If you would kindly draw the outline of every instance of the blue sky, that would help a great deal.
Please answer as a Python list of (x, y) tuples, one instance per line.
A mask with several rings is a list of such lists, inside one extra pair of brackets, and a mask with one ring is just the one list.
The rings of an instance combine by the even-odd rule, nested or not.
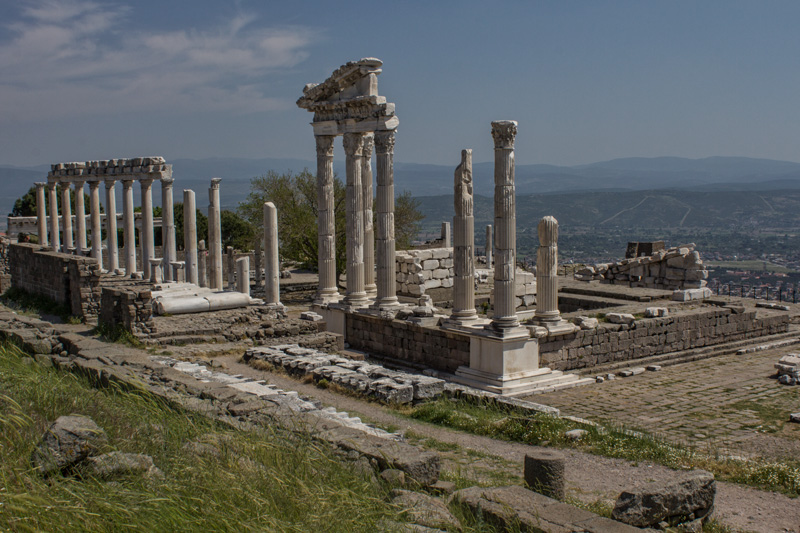
[(150, 0), (125, 1), (77, 0), (1, 0), (0, 5), (0, 164), (22, 165), (144, 155), (162, 155), (168, 158), (241, 157), (315, 158), (309, 113), (294, 106), (306, 82), (320, 82), (345, 61), (371, 56), (384, 60), (379, 91), (396, 105), (400, 123), (395, 154), (396, 161), (458, 165), (461, 148), (473, 148), (476, 162), (492, 159), (489, 122), (498, 119), (518, 119), (517, 163), (579, 164), (620, 157), (735, 155), (800, 161), (800, 1), (567, 1), (427, 2)]

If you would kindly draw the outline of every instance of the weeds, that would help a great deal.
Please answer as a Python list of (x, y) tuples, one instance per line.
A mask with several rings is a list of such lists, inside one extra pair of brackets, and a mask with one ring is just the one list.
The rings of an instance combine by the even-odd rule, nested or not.
[(93, 329), (92, 333), (101, 336), (109, 341), (135, 348), (144, 348), (144, 344), (129, 331), (124, 328), (120, 323), (113, 327), (112, 327), (105, 323), (101, 323)]

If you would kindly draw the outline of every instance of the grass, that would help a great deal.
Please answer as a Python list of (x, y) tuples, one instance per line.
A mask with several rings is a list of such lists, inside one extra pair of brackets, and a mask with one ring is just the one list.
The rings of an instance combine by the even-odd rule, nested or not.
[[(676, 469), (700, 468), (713, 472), (717, 478), (796, 496), (800, 495), (800, 461), (777, 462), (764, 460), (744, 460), (727, 458), (690, 447), (675, 444), (648, 434), (618, 427), (584, 426), (575, 422), (544, 414), (529, 415), (511, 407), (499, 406), (488, 399), (458, 398), (443, 398), (401, 411), (411, 418), (484, 436), (534, 445), (578, 448), (593, 454), (636, 461), (648, 461)], [(586, 429), (586, 435), (576, 442), (564, 436), (565, 432), (577, 428)]]
[[(381, 520), (397, 520), (396, 510), (384, 501), (385, 489), (372, 478), (354, 470), (335, 459), (330, 451), (303, 437), (289, 437), (270, 432), (233, 430), (201, 416), (179, 411), (145, 393), (127, 392), (112, 388), (96, 390), (81, 378), (37, 365), (13, 347), (3, 345), (0, 354), (0, 530), (27, 531), (114, 531), (121, 530), (162, 531), (374, 531)], [(58, 416), (76, 412), (91, 417), (109, 434), (109, 449), (149, 454), (165, 475), (163, 480), (153, 481), (137, 477), (123, 478), (113, 482), (57, 476), (44, 481), (31, 466), (29, 456), (46, 428)], [(199, 439), (221, 443), (220, 458), (198, 458), (183, 450), (184, 443)]]
[(125, 329), (122, 325), (118, 324), (116, 326), (112, 327), (105, 323), (99, 323), (92, 331), (93, 334), (101, 336), (102, 340), (120, 344), (135, 348), (144, 348), (144, 344), (129, 331)]
[(59, 303), (45, 296), (33, 294), (16, 287), (12, 287), (0, 296), (0, 302), (8, 307), (28, 316), (40, 316), (44, 314), (58, 316), (63, 322), (73, 324), (78, 324), (82, 322), (81, 318), (71, 314), (71, 309), (68, 305)]

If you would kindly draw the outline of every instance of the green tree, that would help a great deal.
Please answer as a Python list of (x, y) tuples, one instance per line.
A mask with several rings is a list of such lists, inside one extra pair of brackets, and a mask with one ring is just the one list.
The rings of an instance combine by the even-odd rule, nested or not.
[[(175, 203), (173, 208), (176, 236), (176, 247), (179, 251), (184, 249), (184, 215), (183, 202)], [(198, 240), (206, 240), (207, 246), (208, 249), (208, 220), (205, 214), (204, 214), (198, 209), (196, 212), (196, 216), (197, 236)]]
[[(413, 197), (410, 192), (406, 190), (400, 195), (396, 197), (394, 214), (395, 228), (396, 249), (402, 250), (410, 248), (412, 242), (420, 232), (421, 228), (421, 223), (425, 216), (421, 213), (419, 200)], [(373, 209), (374, 214), (377, 209)]]
[(223, 249), (230, 246), (237, 250), (246, 251), (254, 249), (256, 235), (255, 226), (232, 211), (228, 210), (222, 210), (220, 214), (220, 221), (221, 237)]

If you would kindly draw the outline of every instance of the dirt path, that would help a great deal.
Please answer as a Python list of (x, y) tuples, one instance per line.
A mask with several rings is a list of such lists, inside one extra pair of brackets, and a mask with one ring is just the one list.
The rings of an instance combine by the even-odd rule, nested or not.
[[(520, 483), (525, 453), (531, 446), (483, 437), (407, 419), (376, 403), (331, 392), (280, 374), (262, 372), (238, 362), (238, 354), (217, 357), (231, 372), (268, 381), (287, 390), (294, 390), (301, 394), (361, 417), (366, 421), (405, 432), (415, 440), (435, 439), (439, 444), (428, 442), (429, 446), (435, 446), (442, 455), (445, 469), (457, 475), (479, 481), (488, 479), (510, 483)], [(607, 458), (567, 449), (568, 464), (567, 477), (569, 496), (591, 504), (602, 499), (612, 504), (622, 490), (654, 481), (670, 479), (675, 472), (659, 465)], [(716, 499), (716, 515), (724, 523), (739, 530), (770, 533), (779, 532), (800, 533), (800, 501), (777, 493), (763, 491), (726, 482), (717, 482), (718, 492)]]

